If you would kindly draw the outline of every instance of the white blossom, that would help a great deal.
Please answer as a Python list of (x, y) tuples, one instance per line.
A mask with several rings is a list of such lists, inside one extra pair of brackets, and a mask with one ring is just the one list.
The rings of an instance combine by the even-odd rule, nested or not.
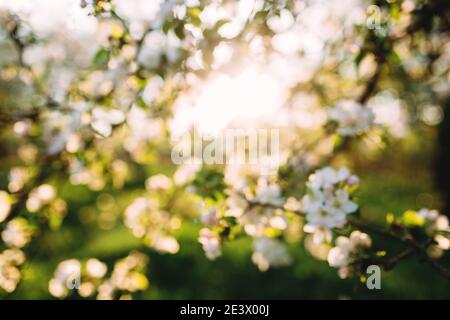
[(25, 167), (15, 167), (10, 169), (9, 178), (8, 190), (13, 193), (21, 190), (29, 180), (29, 172), (27, 168)]
[(258, 267), (262, 271), (267, 271), (271, 267), (279, 267), (288, 265), (292, 262), (292, 258), (289, 255), (283, 243), (279, 240), (267, 237), (260, 237), (255, 239), (253, 247), (254, 252), (252, 256), (252, 260)]
[(51, 111), (45, 114), (44, 135), (47, 141), (49, 141), (48, 146), (48, 154), (56, 154), (64, 150), (68, 141), (69, 137), (80, 128), (81, 124), (81, 110), (76, 109), (68, 113), (63, 113), (59, 111)]
[(53, 296), (58, 298), (62, 298), (68, 295), (70, 289), (74, 289), (80, 281), (81, 275), (81, 261), (74, 259), (71, 259), (60, 262), (55, 270), (53, 278), (49, 281), (49, 285), (48, 287), (49, 291)]
[(163, 122), (159, 119), (151, 118), (150, 114), (143, 109), (135, 105), (134, 104), (127, 113), (126, 120), (127, 118), (127, 124), (130, 129), (131, 133), (129, 137), (124, 141), (124, 146), (128, 151), (132, 152), (139, 149), (140, 143), (144, 143), (149, 141), (153, 139), (158, 139), (162, 137), (164, 131), (163, 126)]
[(329, 119), (337, 122), (338, 126), (337, 131), (340, 135), (347, 136), (353, 136), (368, 130), (373, 124), (374, 119), (374, 115), (371, 109), (367, 108), (356, 102), (351, 100), (344, 100), (339, 102), (332, 108), (328, 112)]
[(25, 255), (21, 250), (17, 249), (7, 249), (0, 253), (0, 288), (9, 293), (15, 291), (16, 288), (21, 278), (21, 274), (19, 268), (25, 261)]
[(126, 208), (124, 215), (124, 221), (126, 226), (132, 231), (133, 235), (144, 240), (145, 243), (160, 252), (175, 254), (179, 249), (179, 245), (175, 238), (174, 238), (167, 233), (178, 227), (179, 223), (177, 219), (170, 216), (168, 212), (163, 211), (159, 209), (157, 203), (151, 199), (143, 198), (137, 198)]
[(115, 109), (110, 110), (106, 110), (100, 107), (97, 107), (92, 110), (92, 120), (91, 125), (94, 130), (98, 133), (104, 137), (110, 136), (112, 132), (112, 126), (120, 124), (125, 121), (125, 116), (123, 112), (119, 110)]
[(142, 97), (147, 104), (150, 105), (154, 103), (154, 102), (158, 97), (161, 93), (161, 90), (164, 84), (164, 80), (160, 77), (159, 76), (155, 76), (147, 80), (147, 83), (145, 89), (143, 90)]
[(147, 190), (155, 191), (159, 191), (166, 190), (170, 189), (172, 185), (172, 181), (166, 176), (162, 174), (158, 174), (148, 178), (145, 183)]
[(357, 231), (353, 231), (350, 235), (350, 243), (353, 249), (354, 248), (370, 248), (372, 245), (372, 241), (369, 235), (360, 231), (356, 230)]
[(325, 243), (330, 243), (332, 240), (332, 233), (330, 229), (322, 228), (318, 228), (307, 224), (307, 225), (304, 226), (304, 232), (312, 234), (312, 238), (313, 244), (318, 245)]
[(437, 247), (442, 250), (449, 250), (450, 248), (450, 240), (448, 236), (449, 235), (445, 236), (440, 234), (438, 234), (434, 237), (434, 241), (437, 243)]
[(429, 236), (433, 237), (434, 241), (437, 243), (437, 247), (442, 250), (450, 250), (450, 233), (449, 220), (447, 216), (441, 214), (436, 210), (432, 210), (424, 208), (417, 212), (418, 216), (424, 219), (425, 225), (425, 231)]
[(233, 193), (227, 198), (226, 203), (228, 208), (225, 213), (226, 217), (227, 216), (239, 217), (243, 215), (248, 206), (248, 202), (241, 196), (235, 193)]
[(349, 185), (349, 179), (353, 182), (358, 179), (351, 175), (348, 169), (344, 167), (338, 170), (334, 170), (330, 166), (317, 171), (309, 177), (307, 184), (308, 189), (308, 193), (303, 197), (302, 201), (303, 209), (306, 214), (306, 218), (308, 225), (312, 227), (329, 229), (342, 227), (347, 222), (347, 215), (354, 212), (358, 209), (358, 205), (350, 199), (350, 195), (346, 189)]
[[(243, 226), (246, 233), (252, 236), (257, 237), (263, 236), (266, 230), (270, 228), (285, 230), (288, 225), (288, 220), (282, 208), (285, 202), (284, 198), (281, 195), (281, 189), (279, 185), (275, 183), (270, 183), (265, 179), (260, 178), (254, 196), (250, 193), (243, 195), (231, 193), (226, 201), (228, 208), (225, 213), (225, 216), (232, 216), (236, 217), (238, 222)], [(249, 207), (249, 201), (253, 204)]]
[(267, 180), (259, 178), (256, 193), (256, 194), (253, 200), (256, 202), (263, 204), (268, 204), (276, 206), (280, 206), (283, 205), (284, 201), (283, 197), (281, 195), (281, 190), (280, 186), (274, 183), (269, 183)]
[(95, 258), (92, 258), (87, 261), (86, 266), (86, 270), (88, 275), (94, 278), (103, 278), (107, 271), (107, 267), (106, 264)]
[[(98, 292), (97, 299), (102, 300), (111, 300), (115, 298), (116, 294), (127, 292), (134, 292), (146, 289), (149, 285), (149, 281), (143, 272), (148, 262), (148, 258), (146, 255), (139, 252), (132, 252), (126, 257), (116, 262), (115, 264), (110, 278), (105, 280), (98, 288)], [(123, 295), (118, 298), (124, 299), (127, 295)]]
[(340, 268), (348, 265), (350, 261), (350, 254), (352, 249), (349, 238), (341, 236), (336, 239), (336, 246), (332, 248), (329, 252), (328, 257), (328, 262), (331, 267)]
[(349, 273), (351, 268), (350, 265), (357, 259), (360, 252), (365, 250), (371, 247), (372, 243), (370, 236), (365, 233), (356, 230), (351, 233), (349, 237), (339, 236), (336, 240), (336, 246), (329, 251), (327, 260), (330, 266), (339, 269), (339, 274), (341, 278), (345, 278)]
[(300, 201), (293, 197), (289, 197), (286, 202), (284, 206), (285, 209), (289, 211), (299, 211), (302, 209), (302, 205)]
[(106, 274), (108, 269), (106, 264), (95, 258), (91, 258), (84, 262), (75, 259), (71, 259), (60, 262), (57, 267), (52, 278), (48, 284), (48, 289), (51, 295), (57, 298), (64, 298), (68, 296), (72, 290), (76, 291), (82, 297), (88, 297), (94, 295), (95, 292), (102, 279)]
[(142, 48), (137, 58), (138, 62), (142, 65), (146, 67), (151, 69), (159, 66), (162, 59), (165, 56), (170, 63), (174, 62), (178, 59), (179, 55), (179, 50), (180, 40), (173, 34), (169, 32), (167, 36), (161, 30), (157, 30), (151, 32), (145, 37)]
[(242, 216), (238, 217), (238, 221), (244, 228), (247, 234), (258, 237), (264, 235), (265, 231), (270, 228), (281, 230), (285, 230), (288, 225), (288, 220), (283, 210), (270, 208), (266, 207), (256, 206), (246, 211)]
[(416, 213), (422, 218), (429, 221), (435, 221), (439, 216), (439, 212), (436, 210), (432, 210), (425, 208), (423, 208)]
[(56, 194), (54, 187), (48, 184), (43, 184), (33, 190), (28, 198), (26, 202), (26, 208), (31, 212), (36, 212), (40, 210), (44, 206), (48, 204), (55, 198)]
[(21, 248), (27, 244), (30, 240), (32, 235), (30, 226), (26, 220), (22, 218), (16, 218), (7, 223), (6, 227), (1, 234), (1, 237), (5, 244), (10, 247)]
[(207, 258), (211, 260), (214, 260), (222, 254), (221, 248), (221, 244), (219, 236), (217, 234), (206, 228), (202, 228), (200, 232), (198, 240), (200, 244), (201, 244)]
[(176, 185), (182, 185), (187, 183), (192, 179), (193, 179), (198, 170), (201, 168), (201, 164), (197, 163), (195, 164), (183, 164), (179, 166), (174, 174), (173, 178)]

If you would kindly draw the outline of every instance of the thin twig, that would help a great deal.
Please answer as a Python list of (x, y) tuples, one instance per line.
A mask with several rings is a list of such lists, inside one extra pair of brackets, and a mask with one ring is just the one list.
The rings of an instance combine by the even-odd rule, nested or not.
[[(408, 248), (390, 261), (388, 263), (392, 266), (396, 265), (398, 262), (415, 253), (419, 257), (439, 273), (439, 274), (450, 282), (450, 271), (428, 255), (426, 251), (428, 245), (432, 243), (432, 240), (422, 245), (417, 242), (409, 233), (403, 235), (396, 233), (391, 230), (379, 227), (371, 224), (361, 219), (349, 219), (348, 224), (361, 230), (366, 232), (375, 233), (403, 244), (407, 246)], [(248, 202), (250, 206), (258, 206), (276, 209), (286, 210), (303, 217), (305, 216), (304, 212), (297, 210), (288, 210), (284, 207), (268, 203), (263, 203), (249, 199), (244, 196), (242, 197)]]

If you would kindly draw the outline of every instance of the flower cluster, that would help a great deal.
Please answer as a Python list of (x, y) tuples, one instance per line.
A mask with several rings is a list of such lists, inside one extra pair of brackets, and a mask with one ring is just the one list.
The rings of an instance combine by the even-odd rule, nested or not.
[(363, 132), (367, 131), (373, 124), (375, 118), (373, 112), (369, 109), (354, 101), (350, 100), (343, 100), (338, 103), (332, 108), (328, 112), (328, 118), (333, 122), (337, 122), (337, 133), (343, 136), (354, 136)]
[(62, 198), (58, 197), (55, 189), (52, 185), (48, 184), (43, 184), (32, 190), (26, 202), (26, 207), (29, 212), (34, 213), (40, 212), (42, 216), (49, 219), (53, 226), (57, 226), (60, 225), (67, 211), (67, 203)]
[(441, 214), (436, 210), (431, 210), (424, 208), (417, 212), (418, 216), (423, 219), (425, 231), (428, 236), (432, 237), (436, 245), (435, 249), (437, 249), (433, 256), (439, 256), (443, 254), (443, 250), (450, 250), (450, 233), (449, 220), (447, 216)]
[(207, 228), (202, 228), (200, 232), (198, 240), (200, 244), (201, 244), (207, 258), (211, 260), (214, 260), (222, 254), (220, 237), (214, 232)]
[[(78, 159), (74, 159), (70, 164), (69, 168), (70, 174), (70, 182), (74, 185), (86, 185), (92, 190), (101, 190), (105, 184), (105, 180), (101, 173), (102, 168), (97, 165), (90, 165), (81, 161)], [(123, 168), (117, 167), (119, 168), (115, 168), (116, 177), (120, 177), (122, 174)], [(113, 167), (115, 167), (113, 162)], [(126, 166), (125, 169), (126, 172)]]
[(29, 171), (26, 167), (14, 167), (10, 169), (9, 177), (8, 190), (13, 193), (17, 192), (23, 189), (23, 188), (28, 181), (30, 176)]
[(37, 212), (43, 207), (48, 204), (56, 197), (56, 193), (54, 187), (48, 184), (43, 184), (35, 189), (31, 192), (26, 204), (27, 209), (31, 212)]
[(1, 289), (9, 293), (15, 290), (21, 278), (21, 274), (19, 268), (25, 261), (25, 255), (21, 250), (17, 249), (7, 249), (0, 253), (0, 289)]
[(265, 237), (259, 237), (254, 240), (253, 250), (252, 261), (256, 264), (260, 271), (267, 271), (271, 267), (277, 267), (289, 265), (292, 261), (292, 259), (289, 255), (284, 244), (279, 240), (273, 238)]
[(91, 125), (93, 129), (103, 137), (107, 137), (111, 135), (112, 131), (112, 127), (121, 123), (125, 120), (125, 116), (123, 112), (119, 110), (105, 110), (99, 107), (97, 107), (92, 110), (92, 120)]
[(238, 222), (242, 225), (247, 234), (256, 237), (261, 237), (270, 229), (282, 230), (287, 229), (288, 221), (282, 208), (285, 201), (281, 194), (281, 189), (279, 185), (275, 183), (270, 183), (264, 179), (259, 179), (254, 196), (251, 194), (246, 194), (244, 199), (241, 195), (233, 194), (228, 198), (227, 202), (229, 209), (225, 214), (237, 217)]
[(352, 201), (350, 197), (352, 189), (359, 181), (358, 177), (351, 175), (350, 171), (344, 167), (336, 171), (330, 167), (326, 167), (317, 171), (309, 177), (307, 184), (308, 192), (302, 199), (303, 210), (306, 214), (307, 226), (317, 229), (330, 229), (343, 227), (347, 220), (347, 215), (354, 212), (358, 209), (358, 205)]
[(172, 253), (172, 254), (178, 252), (179, 248), (179, 244), (175, 238), (169, 235), (171, 231), (179, 227), (180, 223), (179, 219), (173, 217), (167, 212), (159, 208), (157, 203), (151, 199), (143, 198), (137, 198), (126, 208), (124, 215), (124, 220), (125, 224), (132, 232), (134, 236), (143, 239), (144, 243), (150, 246), (159, 252)]
[(372, 243), (370, 236), (365, 233), (358, 231), (353, 231), (349, 237), (339, 236), (336, 240), (336, 246), (331, 249), (328, 254), (328, 262), (331, 267), (338, 268), (338, 273), (341, 278), (346, 278), (352, 271), (352, 264), (358, 260), (364, 252), (366, 250), (371, 247)]
[(251, 236), (256, 237), (262, 236), (270, 230), (279, 230), (281, 231), (286, 229), (288, 225), (288, 220), (285, 214), (284, 210), (258, 206), (255, 206), (248, 209), (242, 216), (238, 217), (238, 222), (243, 226), (246, 233)]
[(70, 290), (76, 290), (81, 297), (88, 297), (93, 295), (102, 278), (104, 277), (107, 271), (107, 266), (102, 262), (94, 258), (92, 258), (83, 263), (76, 259), (71, 259), (60, 262), (55, 270), (53, 278), (49, 282), (48, 288), (51, 295), (58, 298), (63, 298), (69, 295)]
[(281, 206), (284, 202), (284, 198), (281, 195), (281, 189), (279, 185), (275, 183), (270, 183), (265, 179), (260, 178), (258, 181), (255, 197), (252, 200), (258, 203), (265, 205)]
[[(129, 134), (124, 143), (124, 147), (130, 154), (134, 160), (138, 160), (146, 149), (145, 146), (150, 141), (157, 141), (164, 138), (164, 123), (162, 119), (157, 118), (153, 118), (143, 109), (135, 105), (127, 113), (127, 126), (129, 129)], [(147, 88), (152, 84), (149, 83), (143, 93), (143, 99), (146, 100), (150, 99), (146, 96)], [(152, 94), (158, 94), (156, 92)]]
[[(44, 114), (44, 136), (47, 143), (47, 152), (52, 155), (56, 155), (66, 149), (74, 151), (73, 149), (73, 138), (77, 139), (77, 135), (75, 133), (81, 126), (81, 112), (75, 107), (73, 111), (68, 113), (57, 110), (53, 110), (49, 111)], [(71, 143), (72, 147), (70, 147)]]
[[(253, 193), (247, 185), (239, 190), (241, 192), (231, 192), (226, 201), (226, 208), (221, 216), (219, 210), (214, 206), (203, 210), (200, 220), (203, 225), (212, 229), (205, 228), (201, 229), (200, 233), (199, 240), (208, 259), (213, 260), (222, 254), (221, 245), (220, 226), (223, 221), (229, 219), (236, 222), (239, 230), (243, 230), (247, 234), (254, 238), (252, 261), (256, 264), (261, 271), (265, 271), (272, 267), (284, 266), (290, 263), (291, 259), (282, 241), (274, 238), (268, 237), (267, 234), (279, 234), (288, 227), (288, 220), (283, 207), (285, 200), (282, 195), (280, 186), (274, 182), (270, 182), (266, 179), (260, 178)], [(223, 223), (229, 227), (228, 222)]]
[(172, 186), (172, 181), (166, 176), (162, 174), (158, 174), (148, 178), (146, 181), (146, 189), (150, 191), (162, 191), (170, 189)]
[(107, 265), (97, 259), (93, 258), (83, 262), (76, 259), (71, 259), (63, 261), (57, 266), (53, 277), (49, 282), (48, 288), (51, 295), (57, 298), (64, 298), (70, 295), (72, 290), (82, 297), (91, 297), (97, 294), (97, 299), (102, 300), (110, 300), (118, 298), (123, 299), (131, 299), (131, 293), (143, 290), (148, 287), (148, 280), (144, 273), (148, 260), (147, 256), (138, 252), (132, 252), (130, 255), (116, 262), (109, 278), (105, 278), (108, 271)]
[(111, 300), (116, 298), (123, 299), (130, 299), (132, 298), (130, 294), (139, 291), (145, 290), (150, 283), (144, 273), (148, 262), (148, 257), (144, 254), (137, 252), (132, 252), (131, 254), (115, 263), (112, 273), (110, 278), (106, 280), (99, 286), (98, 291), (97, 299), (102, 300)]
[[(399, 26), (389, 26), (393, 38), (382, 45), (372, 38), (382, 33), (369, 31), (365, 40), (358, 35), (360, 15), (345, 15), (346, 9), (338, 1), (325, 5), (319, 1), (303, 1), (293, 5), (288, 1), (217, 1), (179, 0), (157, 1), (82, 0), (76, 18), (78, 30), (70, 33), (57, 19), (42, 19), (42, 14), (50, 7), (43, 4), (24, 8), (20, 5), (0, 5), (0, 47), (4, 52), (0, 70), (0, 85), (9, 89), (0, 95), (0, 104), (12, 107), (1, 108), (0, 117), (2, 128), (1, 176), (8, 177), (0, 196), (0, 288), (8, 293), (15, 290), (21, 278), (20, 269), (25, 260), (24, 250), (36, 233), (53, 254), (65, 254), (58, 244), (82, 230), (96, 226), (105, 229), (114, 227), (119, 216), (133, 235), (158, 252), (176, 254), (180, 246), (175, 236), (183, 218), (189, 223), (195, 215), (192, 209), (200, 197), (208, 206), (198, 218), (202, 226), (197, 239), (209, 260), (222, 256), (223, 244), (241, 236), (253, 241), (252, 262), (262, 271), (293, 262), (286, 244), (302, 241), (315, 258), (326, 261), (344, 277), (357, 270), (361, 261), (370, 256), (371, 237), (359, 231), (333, 239), (333, 233), (350, 231), (355, 226), (383, 235), (408, 247), (432, 267), (442, 271), (433, 259), (450, 249), (449, 219), (434, 210), (407, 211), (402, 218), (395, 217), (390, 228), (372, 228), (362, 219), (348, 220), (359, 208), (353, 193), (360, 180), (346, 168), (310, 169), (341, 161), (352, 162), (352, 152), (361, 150), (375, 160), (377, 146), (386, 146), (389, 131), (377, 130), (376, 126), (404, 122), (412, 111), (430, 127), (443, 121), (442, 108), (431, 99), (448, 89), (447, 72), (423, 88), (437, 94), (425, 94), (417, 108), (407, 108), (410, 94), (391, 89), (384, 100), (379, 84), (393, 60), (389, 58), (394, 48), (405, 69), (400, 78), (391, 77), (393, 86), (409, 77), (421, 81), (433, 68), (425, 68), (428, 61), (447, 66), (445, 37), (432, 37), (436, 59), (420, 60), (415, 48), (427, 48), (426, 37), (413, 37), (408, 28), (425, 13), (439, 12), (432, 3), (423, 10), (410, 1), (389, 1), (385, 9), (398, 15)], [(60, 262), (47, 286), (51, 295), (60, 299), (73, 295), (103, 299), (127, 298), (150, 285), (145, 274), (148, 256), (140, 253), (131, 253), (109, 269), (105, 263), (95, 258), (83, 260), (71, 259)], [(197, 144), (203, 148), (209, 134), (191, 142), (190, 132), (217, 133), (231, 129), (258, 129), (263, 127), (279, 129), (280, 135), (271, 136), (270, 154), (258, 131), (258, 147), (253, 149), (253, 135), (232, 145), (245, 150), (237, 157), (232, 157), (231, 144), (225, 141), (227, 165), (207, 165), (205, 154), (197, 154)], [(172, 178), (162, 174), (151, 175), (145, 182), (145, 195), (132, 198), (124, 212), (120, 211), (123, 199), (130, 199), (145, 171), (174, 172)], [(173, 143), (184, 134), (190, 138), (180, 144), (195, 152), (192, 161), (175, 162)], [(62, 195), (72, 202), (71, 233), (46, 234), (60, 226), (68, 206)], [(341, 100), (326, 110), (321, 104), (352, 93), (354, 85), (363, 94), (354, 100)], [(379, 104), (390, 107), (394, 102), (397, 115), (369, 106)], [(352, 146), (337, 160), (332, 152), (348, 143)], [(400, 138), (408, 132), (409, 126), (402, 123), (399, 134), (390, 133)], [(34, 250), (38, 262), (47, 256), (46, 250)], [(430, 21), (436, 21), (438, 31), (442, 17), (432, 14)], [(345, 26), (345, 32), (332, 32), (334, 25)], [(365, 139), (360, 145), (352, 142), (358, 136)], [(334, 76), (330, 74), (330, 66), (339, 66)], [(88, 186), (74, 188), (66, 183), (68, 176), (71, 184)], [(55, 20), (57, 24), (40, 23)], [(304, 89), (302, 83), (313, 83)], [(222, 152), (214, 152), (217, 160)]]
[(6, 227), (1, 234), (2, 239), (8, 247), (22, 248), (31, 240), (32, 232), (31, 226), (29, 224), (26, 219), (20, 217), (12, 220), (6, 225)]

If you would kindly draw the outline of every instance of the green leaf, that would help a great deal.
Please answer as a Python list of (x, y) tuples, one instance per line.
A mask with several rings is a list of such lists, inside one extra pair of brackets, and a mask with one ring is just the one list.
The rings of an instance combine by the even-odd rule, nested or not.
[(194, 26), (199, 27), (201, 26), (201, 19), (198, 17), (192, 17), (191, 16), (190, 21)]
[(338, 134), (335, 134), (333, 137), (333, 149), (336, 150), (340, 149), (346, 142), (347, 141), (346, 137), (343, 136)]
[(162, 28), (163, 32), (166, 34), (167, 34), (169, 30), (170, 30), (172, 26), (172, 22), (169, 20), (165, 20), (167, 21), (164, 21)]
[(231, 216), (227, 216), (222, 219), (227, 222), (228, 225), (232, 227), (237, 225), (237, 219), (235, 217)]
[(224, 25), (230, 22), (230, 20), (228, 19), (222, 19), (218, 20), (215, 24), (213, 29), (217, 31), (218, 30)]
[(179, 21), (176, 26), (174, 30), (177, 37), (182, 40), (185, 38), (184, 29), (184, 23), (183, 21)]
[(103, 67), (107, 65), (110, 59), (111, 53), (110, 51), (104, 48), (102, 48), (98, 50), (94, 57), (93, 62), (94, 66), (99, 67)]

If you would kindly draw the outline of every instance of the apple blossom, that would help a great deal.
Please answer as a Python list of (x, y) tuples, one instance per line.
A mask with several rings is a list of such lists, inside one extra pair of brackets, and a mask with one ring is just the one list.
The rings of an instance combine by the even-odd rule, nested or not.
[[(77, 28), (66, 29), (67, 12), (41, 3), (28, 6), (0, 4), (1, 94), (0, 122), (2, 131), (1, 176), (5, 178), (0, 195), (0, 288), (2, 294), (14, 292), (21, 281), (35, 281), (34, 272), (50, 254), (66, 255), (65, 238), (86, 233), (85, 241), (101, 241), (128, 231), (141, 241), (111, 241), (111, 255), (145, 244), (155, 255), (179, 252), (186, 229), (200, 227), (197, 248), (201, 247), (209, 261), (221, 257), (223, 245), (236, 240), (253, 244), (251, 261), (262, 271), (294, 262), (288, 252), (298, 250), (301, 240), (314, 258), (325, 261), (344, 279), (373, 260), (390, 267), (408, 255), (415, 255), (448, 280), (450, 273), (438, 259), (450, 249), (449, 218), (433, 209), (409, 210), (401, 217), (389, 214), (388, 225), (377, 225), (366, 217), (377, 210), (368, 202), (356, 201), (354, 192), (360, 183), (366, 186), (364, 168), (376, 167), (390, 143), (406, 149), (399, 139), (409, 136), (407, 156), (422, 136), (436, 136), (432, 127), (447, 119), (444, 107), (435, 104), (444, 100), (449, 83), (442, 12), (432, 1), (419, 8), (410, 3), (385, 2), (386, 11), (397, 14), (383, 37), (378, 30), (364, 29), (364, 6), (350, 1), (358, 14), (348, 14), (348, 6), (334, 0), (329, 3), (272, 1), (204, 2), (196, 0), (144, 1), (83, 1), (78, 9)], [(59, 260), (47, 288), (54, 298), (87, 297), (102, 299), (129, 299), (150, 286), (146, 273), (149, 253), (129, 252), (109, 266), (95, 257)], [(188, 162), (174, 161), (176, 138), (200, 129), (218, 134), (225, 130), (276, 131), (280, 143), (270, 144), (278, 156), (263, 158), (265, 143), (254, 144), (254, 136), (246, 136), (242, 156), (226, 164), (212, 165), (197, 155)], [(378, 235), (403, 247), (404, 251), (371, 250), (373, 235), (378, 249)], [(334, 170), (333, 166), (345, 163), (361, 172), (362, 181), (345, 167)], [(208, 140), (179, 142), (190, 151)], [(84, 240), (76, 255), (94, 251)], [(428, 192), (417, 197), (417, 203), (431, 203)], [(427, 130), (415, 130), (408, 120), (427, 125)], [(49, 247), (49, 251), (37, 250), (32, 238)], [(401, 64), (401, 72), (391, 72), (393, 62)], [(257, 158), (257, 163), (246, 163), (246, 157)], [(433, 21), (433, 28), (427, 28), (422, 21)], [(113, 257), (98, 254), (109, 263)], [(340, 26), (343, 32), (335, 32), (334, 26)], [(361, 199), (367, 199), (368, 186)], [(183, 225), (182, 235), (176, 232)]]
[(308, 192), (302, 199), (303, 210), (305, 211), (307, 223), (312, 227), (330, 229), (343, 227), (347, 220), (347, 215), (354, 212), (358, 209), (358, 205), (351, 200), (349, 192), (346, 190), (348, 186), (348, 179), (355, 180), (354, 176), (351, 176), (347, 168), (344, 167), (336, 171), (330, 167), (326, 167), (317, 171), (309, 177), (307, 184)]
[(288, 253), (283, 243), (279, 240), (267, 237), (259, 237), (254, 240), (252, 260), (258, 267), (262, 271), (267, 271), (271, 267), (279, 267), (289, 265), (292, 261), (292, 259)]
[(145, 198), (136, 198), (126, 209), (124, 213), (124, 224), (130, 229), (135, 237), (142, 238), (145, 243), (160, 252), (175, 253), (178, 251), (179, 247), (178, 242), (170, 234), (171, 231), (177, 228), (179, 224), (177, 219), (158, 207), (158, 205), (154, 200)]
[(335, 246), (329, 251), (327, 260), (330, 266), (339, 269), (339, 275), (343, 278), (347, 277), (350, 273), (352, 268), (351, 265), (353, 263), (357, 260), (361, 252), (370, 248), (372, 244), (370, 236), (357, 230), (351, 233), (349, 237), (340, 236), (336, 239)]
[(92, 128), (102, 136), (107, 137), (111, 135), (112, 131), (112, 126), (122, 123), (125, 119), (124, 113), (122, 111), (113, 109), (111, 110), (105, 110), (99, 107), (97, 107), (92, 110), (92, 122), (91, 124)]
[(353, 136), (359, 134), (368, 130), (372, 126), (374, 119), (374, 115), (371, 109), (365, 107), (355, 101), (349, 100), (344, 100), (339, 102), (332, 108), (328, 111), (329, 119), (338, 123), (337, 133), (344, 136)]
[(26, 219), (19, 217), (9, 221), (5, 228), (1, 234), (2, 239), (8, 247), (23, 248), (31, 239), (32, 231)]
[(211, 260), (215, 260), (218, 257), (222, 255), (220, 239), (217, 234), (206, 228), (202, 228), (200, 232), (198, 240), (199, 242), (202, 246), (207, 258)]
[(0, 289), (1, 289), (7, 292), (13, 292), (16, 288), (21, 278), (21, 275), (19, 267), (25, 262), (25, 255), (21, 250), (13, 248), (15, 249), (7, 249), (0, 253)]

